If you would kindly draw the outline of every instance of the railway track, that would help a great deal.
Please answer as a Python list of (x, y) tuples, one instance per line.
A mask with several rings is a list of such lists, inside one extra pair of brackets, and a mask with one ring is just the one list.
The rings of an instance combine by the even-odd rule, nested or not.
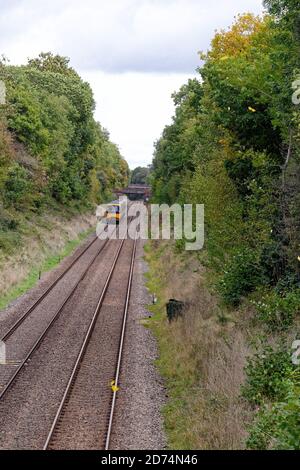
[[(118, 249), (100, 296), (88, 329), (79, 352), (44, 446), (44, 450), (53, 449), (83, 448), (108, 449), (110, 444), (117, 394), (119, 387), (119, 382), (126, 327), (136, 251), (136, 239), (131, 244), (131, 249), (126, 287), (123, 293), (123, 301), (114, 313), (118, 317), (116, 322), (112, 321), (112, 326), (109, 332), (112, 340), (110, 353), (105, 356), (105, 344), (98, 341), (99, 335), (103, 327), (99, 319), (107, 318), (108, 309), (105, 310), (105, 302), (110, 305), (109, 296), (113, 295), (114, 287), (112, 286), (116, 269), (124, 244), (130, 243), (123, 240)], [(115, 279), (117, 285), (120, 279)], [(111, 293), (108, 291), (112, 285)]]
[(0, 339), (0, 341), (5, 342), (7, 341), (29, 316), (40, 304), (50, 293), (54, 288), (78, 262), (98, 239), (96, 235), (89, 244), (85, 247), (83, 251), (79, 253), (71, 263), (48, 287), (43, 293), (20, 317), (7, 331)]
[(134, 244), (130, 266), (125, 303), (123, 315), (122, 328), (120, 337), (120, 341), (118, 351), (118, 358), (117, 362), (114, 382), (114, 386), (111, 405), (110, 410), (108, 426), (105, 441), (105, 450), (109, 450), (111, 439), (116, 403), (117, 393), (119, 386), (120, 375), (121, 367), (124, 345), (126, 326), (127, 322), (130, 298), (133, 277), (135, 257), (136, 255), (136, 247), (137, 241), (135, 238)]
[(94, 236), (92, 240), (87, 245), (72, 261), (62, 272), (46, 289), (34, 302), (0, 338), (0, 342), (6, 343), (13, 338), (14, 334), (20, 329), (27, 319), (30, 319), (30, 316), (53, 291), (55, 287), (59, 284), (73, 268), (76, 269), (76, 266), (96, 243), (98, 241), (100, 246), (92, 257), (87, 266), (76, 282), (67, 294), (56, 310), (46, 326), (29, 347), (22, 359), (8, 361), (7, 366), (9, 368), (14, 367), (14, 371), (7, 381), (6, 376), (4, 384), (0, 377), (0, 402), (11, 387), (22, 370), (26, 365), (49, 331), (62, 312), (64, 308), (76, 291), (78, 287), (94, 264), (100, 254), (109, 242), (108, 240), (99, 241), (98, 237)]
[[(26, 365), (49, 331), (62, 312), (67, 303), (72, 297), (83, 280), (99, 256), (106, 246), (109, 240), (105, 240), (100, 246), (75, 284), (68, 293), (67, 295), (57, 309), (54, 315), (30, 348), (24, 357), (20, 360), (18, 365), (9, 379), (0, 389), (0, 401), (10, 389), (20, 373)], [(49, 294), (55, 286), (89, 249), (93, 245), (97, 239), (97, 236), (86, 248), (54, 282), (47, 290), (20, 318), (8, 331), (3, 337), (2, 341), (7, 341), (17, 330), (34, 310), (42, 301), (46, 297), (47, 293)]]
[[(44, 426), (43, 433), (50, 429), (44, 446), (45, 449), (60, 448), (64, 449), (73, 448), (109, 448), (113, 424), (120, 373), (130, 295), (136, 250), (136, 240), (105, 240), (98, 247), (96, 241), (100, 242), (96, 236), (72, 261), (67, 267), (5, 333), (1, 340), (14, 344), (23, 337), (17, 334), (25, 322), (33, 325), (38, 316), (35, 311), (40, 309), (44, 299), (47, 299), (60, 283), (85, 255), (89, 254), (83, 265), (75, 283), (64, 298), (39, 335), (35, 337), (26, 353), (18, 363), (13, 365), (13, 373), (3, 383), (3, 373), (0, 377), (0, 426), (3, 430), (0, 434), (0, 447), (5, 448), (5, 420), (8, 424), (8, 433), (13, 435), (9, 413), (19, 422), (17, 415), (22, 406), (20, 402), (28, 403), (28, 394), (35, 399), (30, 402), (34, 412), (36, 396), (33, 389), (38, 386), (34, 377), (38, 363), (41, 369), (45, 356), (54, 347), (49, 345), (55, 341), (61, 342), (56, 331), (61, 331), (59, 325), (67, 321), (69, 311), (73, 316), (72, 305), (76, 305), (76, 298), (84, 293), (93, 276), (92, 272), (101, 272), (101, 266), (95, 263), (101, 252), (105, 253), (100, 258), (102, 265), (109, 270), (103, 287), (101, 279), (101, 293), (91, 317), (91, 313), (85, 313), (85, 322), (89, 318), (89, 324), (87, 329), (78, 330), (78, 342), (73, 341), (75, 347), (72, 351), (72, 358), (79, 351), (71, 369), (70, 358), (64, 374), (60, 369), (60, 382), (69, 380), (60, 397), (61, 401), (53, 421), (53, 400), (44, 403), (44, 408), (39, 404), (41, 410), (50, 407), (53, 422), (50, 428), (50, 423)], [(58, 358), (50, 357), (49, 369), (53, 371), (62, 360)], [(78, 419), (84, 424), (83, 434), (77, 435)], [(42, 444), (29, 444), (28, 448), (42, 448)], [(72, 322), (74, 328), (80, 311), (78, 310)], [(34, 443), (36, 438), (27, 436), (26, 440)], [(77, 439), (83, 435), (87, 436), (86, 442)], [(16, 417), (14, 410), (14, 403), (18, 403)], [(100, 390), (100, 397), (93, 392)], [(106, 263), (113, 258), (112, 265)], [(25, 421), (26, 428), (31, 426)], [(92, 296), (97, 300), (96, 293)], [(65, 282), (68, 286), (69, 278)], [(85, 396), (81, 397), (83, 391)]]

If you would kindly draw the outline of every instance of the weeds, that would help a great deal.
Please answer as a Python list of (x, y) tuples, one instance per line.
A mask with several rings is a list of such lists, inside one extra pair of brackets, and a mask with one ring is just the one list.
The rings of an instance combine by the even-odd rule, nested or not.
[[(244, 365), (249, 352), (244, 337), (229, 319), (223, 324), (219, 321), (219, 315), (226, 317), (217, 306), (216, 296), (210, 293), (205, 283), (206, 274), (196, 257), (190, 255), (189, 259), (174, 254), (172, 245), (150, 242), (146, 247), (146, 258), (150, 267), (147, 284), (151, 292), (155, 292), (158, 298), (157, 304), (149, 307), (154, 315), (148, 324), (159, 342), (160, 356), (156, 364), (165, 380), (169, 399), (163, 411), (170, 449), (238, 449), (243, 448), (246, 437), (244, 422), (248, 422), (248, 411), (240, 397), (240, 387), (244, 379)], [(190, 306), (184, 316), (169, 324), (166, 317), (165, 304), (172, 297), (190, 302)]]
[(245, 369), (247, 379), (242, 389), (243, 396), (252, 404), (262, 404), (266, 399), (271, 400), (281, 400), (287, 393), (287, 383), (284, 379), (290, 375), (294, 368), (291, 359), (291, 352), (287, 350), (286, 346), (282, 345), (275, 349), (268, 345), (263, 348), (262, 353), (259, 353), (248, 359), (247, 365)]
[[(22, 240), (19, 232), (0, 232), (0, 247), (5, 254), (1, 261), (3, 266), (1, 267), (2, 275), (0, 281), (0, 309), (5, 308), (10, 302), (24, 293), (35, 285), (39, 278), (39, 272), (43, 273), (49, 271), (59, 264), (62, 259), (70, 254), (75, 248), (93, 229), (87, 229), (88, 223), (83, 221), (80, 223), (73, 218), (68, 225), (63, 218), (58, 224), (58, 218), (56, 221), (56, 226), (52, 223), (51, 231), (49, 235), (50, 219), (46, 220), (42, 219), (40, 226), (36, 224), (32, 226), (30, 232), (26, 235), (28, 244), (21, 245)], [(29, 226), (23, 227), (22, 232), (29, 232)], [(6, 255), (10, 255), (8, 259)]]
[(288, 329), (292, 325), (295, 318), (300, 309), (300, 289), (283, 294), (279, 294), (275, 290), (264, 296), (262, 300), (253, 302), (258, 313), (258, 319), (267, 326), (270, 331), (279, 331)]
[(242, 297), (251, 292), (262, 282), (262, 276), (256, 251), (245, 249), (236, 253), (227, 264), (222, 277), (218, 285), (219, 291), (225, 303), (232, 306), (238, 306), (241, 301)]

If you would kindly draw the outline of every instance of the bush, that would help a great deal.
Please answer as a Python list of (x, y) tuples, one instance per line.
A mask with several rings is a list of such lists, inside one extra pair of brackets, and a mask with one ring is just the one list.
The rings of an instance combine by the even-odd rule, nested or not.
[(0, 231), (8, 231), (10, 230), (15, 231), (18, 227), (18, 222), (15, 220), (14, 219), (3, 216), (0, 215)]
[(4, 185), (4, 199), (8, 205), (12, 204), (19, 203), (25, 196), (28, 192), (31, 186), (31, 185), (27, 171), (19, 165), (15, 164), (8, 172)]
[(246, 442), (247, 448), (251, 450), (265, 450), (269, 448), (271, 439), (273, 438), (273, 434), (276, 422), (274, 414), (268, 407), (264, 407), (257, 413), (255, 421), (249, 429), (249, 436)]
[(41, 119), (41, 113), (40, 104), (38, 99), (37, 92), (30, 89), (29, 84), (26, 83), (26, 86), (12, 89), (10, 96), (11, 110), (12, 110), (8, 116), (8, 121), (9, 129), (15, 133), (20, 141), (27, 145), (31, 153), (36, 156), (43, 152), (47, 146), (48, 132), (43, 126)]
[(283, 450), (300, 450), (300, 393), (299, 380), (296, 386), (290, 379), (286, 381), (287, 396), (285, 397), (284, 401), (274, 404), (270, 407), (265, 407), (259, 411), (254, 422), (249, 431), (249, 437), (247, 441), (247, 448), (254, 450), (274, 449)]
[(262, 282), (263, 278), (259, 264), (257, 253), (249, 249), (244, 249), (235, 254), (229, 263), (227, 264), (222, 278), (218, 285), (218, 289), (222, 296), (226, 304), (237, 306), (240, 302), (242, 297), (255, 289), (257, 285)]
[(52, 184), (50, 189), (53, 196), (57, 201), (62, 203), (65, 204), (69, 201), (71, 200), (72, 194), (69, 184), (63, 173), (62, 173), (61, 177), (56, 179)]
[(294, 369), (291, 358), (291, 353), (281, 344), (275, 351), (271, 346), (265, 346), (262, 352), (249, 359), (245, 368), (246, 376), (246, 381), (242, 388), (242, 395), (252, 404), (262, 404), (265, 399), (279, 401), (285, 397), (287, 393), (287, 383), (284, 379), (290, 376)]
[(1, 250), (6, 254), (11, 254), (15, 252), (16, 251), (16, 247), (20, 246), (20, 244), (21, 238), (19, 233), (15, 231), (12, 232), (8, 231), (0, 231), (0, 250)]
[(253, 302), (257, 310), (259, 320), (265, 323), (271, 331), (277, 331), (284, 330), (291, 326), (294, 320), (296, 315), (300, 310), (300, 289), (295, 291), (284, 294), (283, 295), (273, 291), (262, 299), (261, 301)]
[(279, 294), (283, 295), (291, 291), (294, 291), (300, 289), (300, 273), (292, 272), (287, 272), (284, 277), (281, 278), (278, 282), (275, 288), (275, 291)]

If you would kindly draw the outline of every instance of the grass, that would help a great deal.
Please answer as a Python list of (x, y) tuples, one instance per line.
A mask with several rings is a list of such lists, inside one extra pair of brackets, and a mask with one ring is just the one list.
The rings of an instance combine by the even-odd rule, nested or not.
[(65, 247), (57, 254), (49, 256), (44, 260), (40, 266), (36, 266), (32, 268), (26, 278), (21, 282), (7, 291), (4, 295), (0, 297), (0, 309), (4, 309), (14, 300), (26, 292), (34, 286), (38, 282), (40, 273), (47, 272), (58, 266), (62, 259), (70, 255), (74, 250), (74, 249), (95, 229), (91, 228), (86, 231), (80, 233), (76, 239), (70, 240), (66, 243)]
[[(216, 295), (212, 294), (207, 283), (209, 272), (201, 266), (196, 257), (191, 254), (177, 255), (172, 245), (164, 242), (149, 242), (145, 249), (145, 258), (148, 263), (147, 284), (149, 290), (157, 296), (157, 304), (148, 306), (153, 316), (148, 322), (148, 326), (157, 338), (160, 355), (156, 365), (165, 381), (169, 400), (163, 409), (164, 423), (170, 449), (190, 450), (201, 449), (240, 449), (245, 447), (246, 435), (244, 423), (248, 420), (248, 410), (240, 397), (240, 387), (244, 379), (244, 365), (249, 351), (247, 345), (247, 332), (242, 328), (243, 320), (238, 321), (236, 317), (243, 316), (243, 312), (233, 312), (223, 311), (219, 304)], [(188, 300), (191, 304), (182, 318), (171, 323), (167, 321), (165, 303), (172, 297), (182, 300)]]
[(147, 285), (150, 291), (157, 295), (157, 304), (149, 306), (149, 310), (154, 314), (148, 324), (150, 328), (154, 333), (158, 341), (160, 353), (160, 357), (157, 361), (157, 365), (161, 375), (165, 378), (166, 386), (168, 391), (169, 399), (163, 410), (165, 425), (170, 449), (190, 449), (195, 448), (195, 445), (189, 421), (189, 417), (197, 406), (197, 399), (190, 399), (193, 394), (193, 389), (196, 385), (198, 377), (194, 375), (195, 365), (189, 356), (188, 349), (178, 341), (178, 336), (173, 335), (175, 324), (170, 325), (166, 318), (166, 314), (165, 305), (167, 301), (166, 282), (166, 278), (161, 268), (162, 260), (166, 251), (166, 247), (162, 245), (154, 250), (152, 245), (148, 244), (145, 248), (146, 256), (150, 269), (147, 275)]
[(12, 254), (17, 246), (19, 246), (21, 241), (21, 237), (19, 233), (15, 231), (4, 231), (0, 230), (0, 250), (6, 254), (7, 255)]

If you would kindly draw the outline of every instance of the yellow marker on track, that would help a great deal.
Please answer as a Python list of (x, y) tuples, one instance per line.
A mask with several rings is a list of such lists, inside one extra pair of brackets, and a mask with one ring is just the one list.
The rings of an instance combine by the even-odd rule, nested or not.
[(110, 386), (111, 384), (111, 388), (114, 393), (119, 391), (119, 386), (118, 388), (115, 384), (115, 380), (112, 380)]

